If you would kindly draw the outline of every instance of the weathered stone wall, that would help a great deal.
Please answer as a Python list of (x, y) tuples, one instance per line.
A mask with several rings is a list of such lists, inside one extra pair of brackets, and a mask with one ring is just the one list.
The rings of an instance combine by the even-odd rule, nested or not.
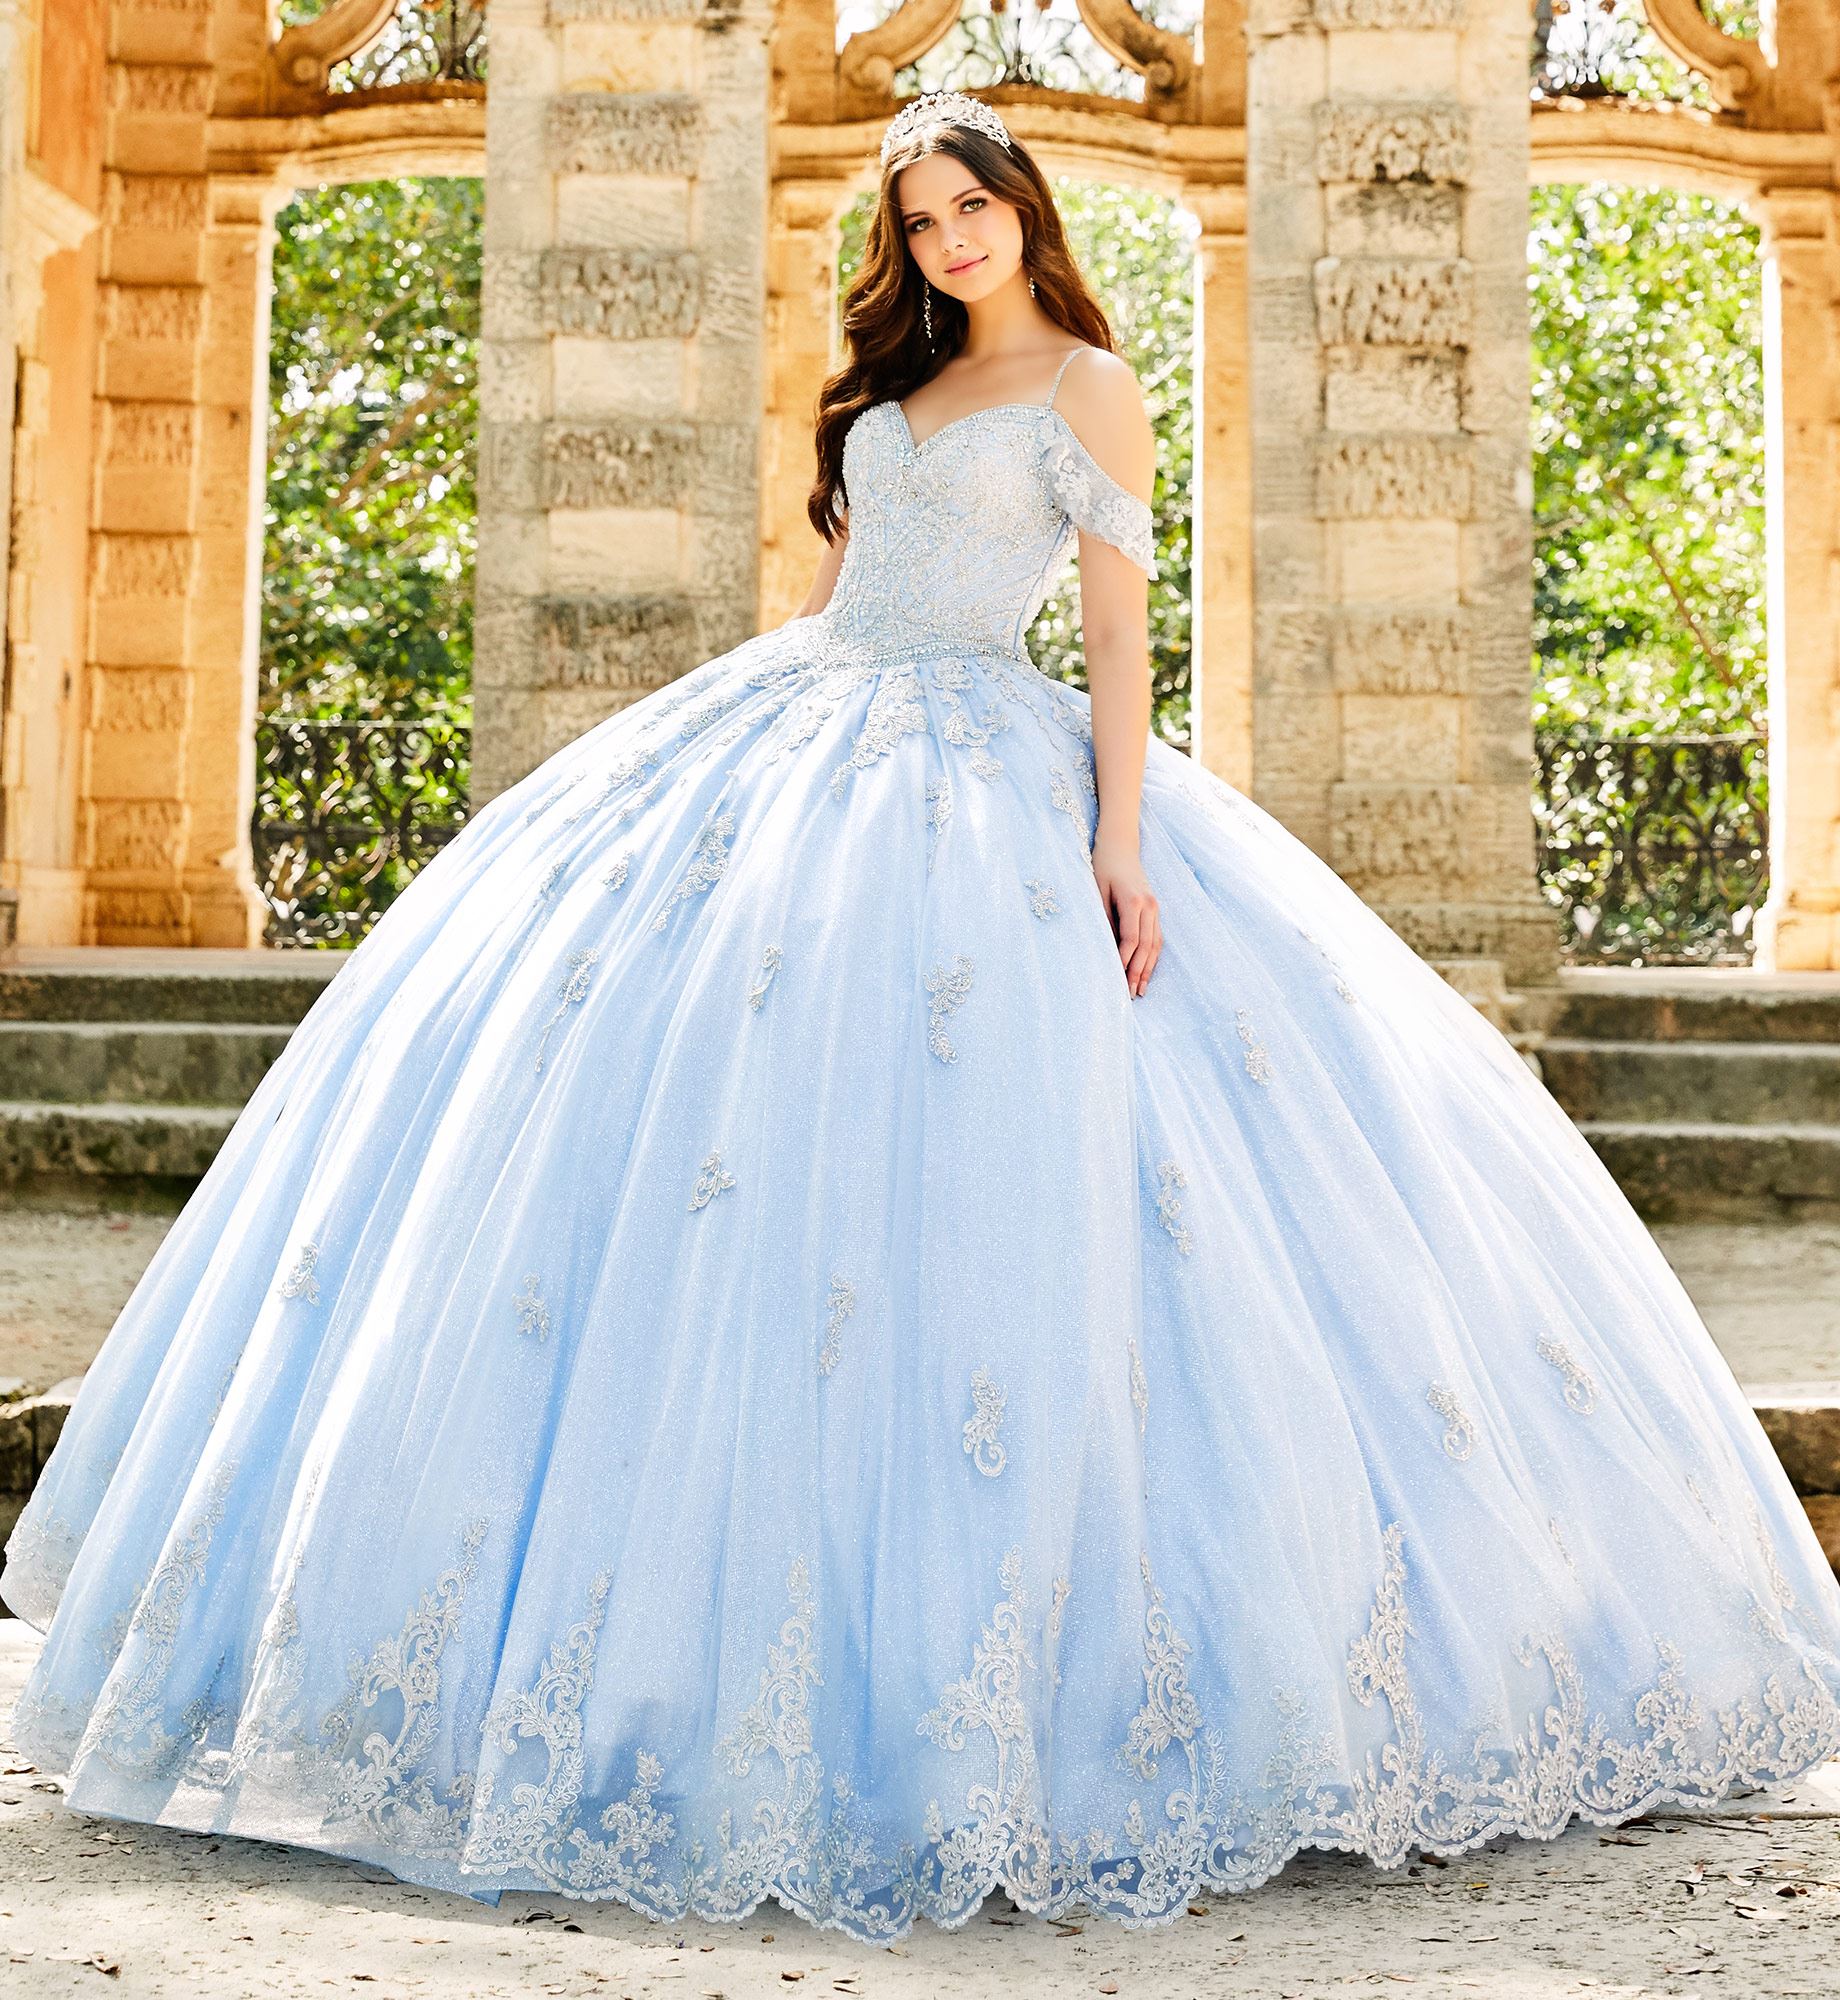
[(759, 467), (767, 172), (767, 40), (770, 8), (762, 0), (494, 0), (492, 92), (488, 98), (474, 799), (489, 799), (587, 727), (755, 631), (760, 535)]
[(1525, 280), (1528, 135), (1524, 8), (1503, 0), (1261, 0), (1250, 15), (1249, 146), (1255, 623), (1252, 784), (1256, 794), (1428, 957), (1497, 959), (1515, 980), (1539, 976), (1552, 962), (1557, 940), (1536, 891), (1529, 797), (1530, 517)]

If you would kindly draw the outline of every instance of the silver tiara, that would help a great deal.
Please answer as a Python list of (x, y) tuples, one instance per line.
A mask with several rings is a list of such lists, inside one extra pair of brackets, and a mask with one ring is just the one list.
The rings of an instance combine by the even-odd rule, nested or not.
[(892, 151), (916, 131), (931, 125), (963, 125), (973, 127), (1009, 150), (1013, 139), (999, 115), (990, 105), (956, 89), (929, 93), (908, 101), (892, 120), (881, 141), (880, 162), (885, 166)]

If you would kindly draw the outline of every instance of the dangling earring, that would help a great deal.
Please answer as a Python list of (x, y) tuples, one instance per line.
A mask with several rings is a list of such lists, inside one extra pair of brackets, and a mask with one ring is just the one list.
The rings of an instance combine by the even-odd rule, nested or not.
[(922, 314), (924, 338), (929, 346), (933, 343), (933, 326), (931, 302), (931, 285), (923, 282), (923, 310)]
[(1036, 297), (1036, 283), (1032, 274), (1029, 279), (1029, 292), (1032, 299)]

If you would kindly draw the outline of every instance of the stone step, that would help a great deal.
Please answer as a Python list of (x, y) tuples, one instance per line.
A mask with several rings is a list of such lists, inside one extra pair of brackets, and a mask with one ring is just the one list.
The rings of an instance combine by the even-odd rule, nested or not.
[(165, 950), (119, 947), (60, 949), (22, 947), (0, 958), (0, 1021), (242, 1023), (289, 1027), (296, 1026), (345, 961), (347, 952), (331, 950)]
[(1840, 1044), (1811, 1041), (1611, 1040), (1551, 1037), (1538, 1046), (1542, 1079), (1567, 1113), (1578, 1121), (1661, 1123), (1677, 1120), (1751, 1127), (1765, 1125), (1840, 1125)]
[(243, 1022), (0, 1021), (0, 1099), (69, 1104), (102, 1103), (241, 1107), (286, 1044), (292, 1028)]
[(238, 1110), (227, 1106), (87, 1104), (71, 1105), (0, 1100), (0, 1188), (8, 1202), (84, 1206), (175, 1208), (191, 1194), (234, 1124)]
[(1785, 1217), (1798, 1214), (1840, 1212), (1840, 1124), (1761, 1124), (1741, 1126), (1715, 1122), (1582, 1120), (1578, 1126), (1638, 1212), (1650, 1220)]
[(1573, 968), (1561, 972), (1554, 986), (1524, 996), (1519, 1006), (1524, 1023), (1555, 1037), (1614, 1041), (1840, 1043), (1840, 973), (1759, 974), (1740, 968), (1671, 969)]

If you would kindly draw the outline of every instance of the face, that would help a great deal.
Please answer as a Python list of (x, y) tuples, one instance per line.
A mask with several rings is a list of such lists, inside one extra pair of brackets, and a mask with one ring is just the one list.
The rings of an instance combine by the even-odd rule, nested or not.
[(1022, 262), (1023, 238), (1021, 211), (981, 186), (973, 168), (944, 151), (928, 154), (896, 175), (893, 194), (909, 251), (923, 276), (940, 290), (965, 302), (984, 298), (1016, 277)]

